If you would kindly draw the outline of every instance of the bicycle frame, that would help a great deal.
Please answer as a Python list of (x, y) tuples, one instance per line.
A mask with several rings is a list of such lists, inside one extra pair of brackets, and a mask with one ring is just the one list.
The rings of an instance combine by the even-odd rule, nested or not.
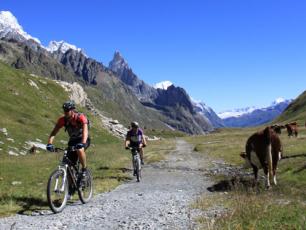
[(140, 155), (138, 150), (136, 150), (132, 149), (132, 158), (133, 168), (136, 169), (136, 166), (138, 162), (139, 171), (141, 168), (140, 159)]
[(83, 204), (89, 202), (92, 197), (93, 191), (92, 181), (92, 177), (91, 173), (89, 169), (86, 171), (86, 175), (81, 177), (80, 170), (80, 163), (77, 157), (74, 160), (75, 152), (75, 148), (72, 147), (68, 149), (64, 149), (56, 148), (55, 150), (56, 152), (61, 151), (65, 152), (60, 163), (55, 171), (53, 171), (49, 178), (47, 186), (47, 195), (48, 203), (51, 209), (54, 213), (58, 213), (62, 211), (65, 207), (68, 199), (77, 191), (78, 195), (80, 199)]
[[(77, 184), (76, 177), (74, 174), (73, 170), (76, 172), (78, 172), (79, 166), (79, 160), (77, 160), (76, 164), (72, 164), (74, 163), (68, 158), (68, 152), (71, 151), (72, 151), (73, 153), (74, 149), (70, 150), (65, 149), (64, 152), (64, 154), (59, 166), (58, 165), (58, 170), (61, 171), (63, 171), (64, 175), (61, 187), (61, 188), (58, 190), (62, 192), (64, 191), (65, 184), (67, 179), (68, 179), (68, 185), (71, 183), (73, 183), (74, 187), (77, 188)], [(54, 191), (58, 191), (57, 189), (58, 187), (58, 179), (56, 179), (56, 183), (55, 186)], [(70, 177), (71, 181), (69, 181), (68, 176)], [(58, 150), (62, 150), (63, 152), (63, 149), (56, 149)]]
[(132, 161), (134, 173), (133, 173), (137, 178), (137, 182), (140, 182), (141, 174), (141, 167), (140, 156), (138, 148), (132, 147), (130, 147), (132, 155)]

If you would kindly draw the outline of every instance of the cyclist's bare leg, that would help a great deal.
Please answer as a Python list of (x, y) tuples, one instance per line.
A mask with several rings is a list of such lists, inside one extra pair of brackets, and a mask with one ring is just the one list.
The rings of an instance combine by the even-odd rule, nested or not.
[(142, 163), (143, 161), (143, 149), (144, 148), (140, 147), (140, 157)]
[(82, 166), (82, 168), (86, 168), (87, 164), (86, 166), (86, 156), (84, 148), (77, 150), (77, 152), (80, 162)]

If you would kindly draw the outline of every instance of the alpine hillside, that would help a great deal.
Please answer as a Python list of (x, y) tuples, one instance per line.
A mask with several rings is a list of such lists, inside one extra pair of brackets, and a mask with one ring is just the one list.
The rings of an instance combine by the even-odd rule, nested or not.
[(26, 33), (18, 23), (17, 19), (8, 11), (2, 11), (0, 15), (0, 60), (17, 69), (23, 69), (33, 74), (44, 77), (71, 82), (77, 81), (82, 84), (90, 98), (97, 108), (104, 112), (106, 116), (119, 120), (124, 124), (128, 125), (131, 120), (138, 120), (141, 124), (149, 128), (168, 129), (175, 129), (192, 134), (203, 134), (214, 129), (209, 119), (196, 111), (193, 106), (189, 96), (183, 88), (173, 86), (166, 90), (156, 89), (139, 79), (128, 65), (119, 52), (115, 52), (114, 58), (110, 63), (109, 67), (104, 66), (103, 64), (87, 56), (84, 51), (76, 46), (63, 41), (51, 41), (48, 47), (44, 47), (39, 40)]
[(283, 123), (287, 122), (291, 122), (296, 121), (300, 126), (304, 126), (306, 123), (306, 91), (305, 91), (295, 99), (289, 105), (283, 112), (275, 121), (280, 123), (283, 122)]

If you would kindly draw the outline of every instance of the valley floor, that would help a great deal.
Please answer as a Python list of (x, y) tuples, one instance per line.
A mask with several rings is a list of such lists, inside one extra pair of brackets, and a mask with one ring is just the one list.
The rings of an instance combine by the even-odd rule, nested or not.
[(176, 140), (176, 149), (167, 155), (166, 159), (160, 162), (147, 165), (143, 168), (142, 180), (139, 184), (134, 180), (119, 186), (114, 191), (97, 195), (89, 204), (82, 205), (78, 202), (73, 204), (69, 204), (62, 213), (55, 215), (48, 210), (40, 212), (40, 215), (35, 216), (19, 215), (0, 219), (0, 229), (194, 229), (199, 227), (195, 219), (202, 213), (191, 208), (191, 204), (201, 195), (205, 194), (210, 195), (207, 189), (212, 183), (208, 177), (204, 175), (204, 168), (208, 166), (207, 158), (203, 155), (193, 151), (193, 146), (182, 140)]

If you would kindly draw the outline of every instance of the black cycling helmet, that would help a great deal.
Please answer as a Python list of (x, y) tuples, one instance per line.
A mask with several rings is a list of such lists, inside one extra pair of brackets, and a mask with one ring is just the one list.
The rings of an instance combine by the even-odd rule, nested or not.
[(131, 123), (131, 127), (134, 128), (138, 128), (139, 126), (138, 122), (134, 121), (132, 122)]
[(75, 109), (75, 103), (72, 101), (67, 101), (62, 105), (64, 106), (62, 106), (64, 111), (69, 111)]

